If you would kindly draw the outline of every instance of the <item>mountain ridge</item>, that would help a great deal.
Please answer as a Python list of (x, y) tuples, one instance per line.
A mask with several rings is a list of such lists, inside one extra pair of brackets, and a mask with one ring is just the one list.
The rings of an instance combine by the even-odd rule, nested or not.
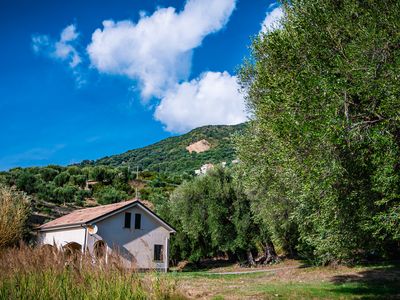
[[(245, 123), (234, 125), (209, 125), (196, 128), (185, 134), (167, 138), (153, 144), (143, 147), (126, 151), (122, 153), (104, 157), (93, 161), (87, 160), (82, 161), (79, 166), (93, 165), (91, 166), (101, 165), (117, 167), (118, 166), (128, 166), (132, 168), (138, 168), (142, 171), (152, 171), (174, 173), (180, 173), (184, 172), (191, 173), (205, 163), (219, 163), (223, 161), (229, 162), (236, 159), (232, 136), (241, 132), (245, 128)], [(190, 145), (203, 139), (207, 140), (211, 145), (209, 150), (199, 153), (194, 152), (190, 153), (186, 148)]]

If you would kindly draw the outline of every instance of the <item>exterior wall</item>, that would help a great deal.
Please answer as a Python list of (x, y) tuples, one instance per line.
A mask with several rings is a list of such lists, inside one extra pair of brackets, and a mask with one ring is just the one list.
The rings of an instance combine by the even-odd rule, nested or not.
[[(124, 262), (127, 267), (132, 267), (142, 269), (161, 269), (166, 270), (168, 267), (168, 244), (170, 235), (169, 231), (162, 226), (152, 215), (138, 206), (131, 208), (102, 220), (96, 223), (98, 229), (97, 234), (88, 236), (88, 245), (89, 249), (93, 249), (93, 245), (97, 240), (102, 239), (107, 245), (107, 253), (115, 251), (122, 257)], [(153, 260), (154, 256), (154, 244), (163, 245), (163, 262), (156, 262)], [(125, 212), (130, 212), (132, 215), (131, 224), (131, 228), (124, 228)], [(141, 221), (141, 229), (134, 229), (135, 217), (136, 212), (142, 214)]]
[(81, 227), (77, 228), (64, 229), (60, 229), (56, 230), (40, 232), (38, 241), (41, 246), (47, 244), (51, 245), (55, 245), (59, 248), (71, 242), (75, 242), (79, 244), (83, 247), (85, 239), (85, 228)]

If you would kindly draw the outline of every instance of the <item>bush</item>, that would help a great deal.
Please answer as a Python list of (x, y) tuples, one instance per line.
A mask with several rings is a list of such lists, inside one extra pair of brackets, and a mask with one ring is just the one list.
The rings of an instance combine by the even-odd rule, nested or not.
[(64, 185), (66, 186), (56, 188), (54, 191), (56, 198), (59, 203), (69, 203), (73, 202), (75, 198), (75, 194), (78, 190), (79, 189), (75, 186), (69, 185)]
[(128, 198), (129, 196), (128, 194), (123, 191), (118, 190), (111, 186), (103, 186), (95, 191), (94, 196), (95, 199), (101, 204), (109, 204), (119, 202)]
[(19, 192), (12, 188), (5, 186), (0, 186), (0, 248), (11, 246), (16, 244), (22, 239), (26, 222), (28, 218), (29, 212), (29, 200), (25, 193)]

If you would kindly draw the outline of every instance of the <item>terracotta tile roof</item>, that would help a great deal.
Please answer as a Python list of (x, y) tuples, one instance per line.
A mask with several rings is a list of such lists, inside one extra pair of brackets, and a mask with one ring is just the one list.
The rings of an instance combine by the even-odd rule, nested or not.
[(105, 205), (94, 207), (76, 210), (71, 213), (51, 221), (40, 226), (39, 229), (44, 229), (54, 227), (63, 226), (84, 224), (90, 221), (119, 209), (130, 204), (134, 202), (139, 200), (133, 199), (131, 200), (117, 203), (113, 204)]

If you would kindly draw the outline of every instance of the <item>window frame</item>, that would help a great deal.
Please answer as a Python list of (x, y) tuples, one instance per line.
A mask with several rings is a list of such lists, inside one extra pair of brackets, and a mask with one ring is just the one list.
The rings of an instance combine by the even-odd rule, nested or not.
[[(164, 245), (160, 244), (154, 244), (153, 251), (154, 251), (153, 260), (155, 262), (164, 262)], [(158, 248), (156, 247), (159, 247), (159, 251), (155, 250)], [(161, 259), (156, 259), (159, 258)], [(158, 257), (157, 255), (158, 253)]]
[[(134, 229), (142, 229), (142, 214), (138, 213), (135, 213), (135, 216)], [(138, 219), (139, 221), (139, 222), (137, 221)], [(138, 217), (139, 215), (139, 219)]]
[(132, 224), (132, 213), (130, 212), (125, 212), (124, 217), (124, 227), (122, 228), (125, 228), (130, 229)]

